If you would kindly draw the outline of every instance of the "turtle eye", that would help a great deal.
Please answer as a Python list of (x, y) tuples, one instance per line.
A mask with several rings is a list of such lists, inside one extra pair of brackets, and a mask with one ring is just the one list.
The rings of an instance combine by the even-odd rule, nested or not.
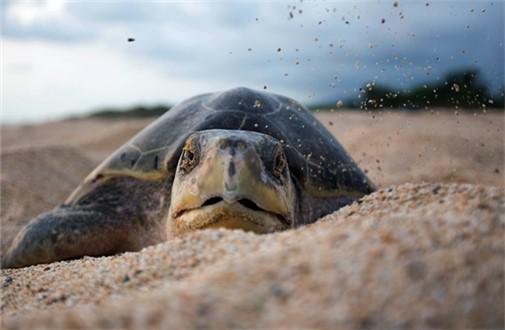
[(282, 178), (284, 173), (287, 166), (287, 162), (286, 157), (281, 147), (280, 147), (276, 149), (274, 159), (273, 169), (273, 173), (276, 178), (280, 179)]
[(180, 164), (180, 168), (184, 173), (188, 173), (197, 165), (199, 160), (198, 153), (198, 149), (196, 145), (196, 144), (191, 141), (185, 145), (182, 152)]

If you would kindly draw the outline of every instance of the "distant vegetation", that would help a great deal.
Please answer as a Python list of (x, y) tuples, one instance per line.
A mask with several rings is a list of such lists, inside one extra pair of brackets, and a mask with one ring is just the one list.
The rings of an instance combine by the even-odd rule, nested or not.
[(170, 109), (172, 107), (168, 105), (142, 106), (136, 106), (129, 108), (124, 109), (118, 108), (107, 108), (101, 109), (88, 115), (89, 118), (137, 118), (156, 117), (160, 116)]
[[(503, 87), (496, 95), (492, 95), (488, 86), (480, 79), (478, 69), (464, 69), (448, 73), (442, 81), (427, 83), (415, 86), (410, 89), (402, 90), (390, 87), (380, 83), (368, 83), (361, 87), (358, 97), (335, 103), (308, 106), (312, 110), (328, 110), (341, 107), (345, 108), (370, 110), (403, 109), (428, 110), (433, 108), (462, 110), (469, 109), (477, 109), (504, 110), (505, 88)], [(106, 108), (92, 113), (87, 117), (96, 118), (133, 118), (158, 117), (170, 109), (171, 105), (157, 105), (153, 106), (137, 106), (125, 109), (115, 108)]]
[(487, 85), (479, 77), (479, 71), (475, 69), (465, 69), (448, 73), (441, 82), (433, 82), (415, 86), (411, 89), (405, 90), (401, 90), (393, 88), (377, 83), (368, 83), (360, 88), (360, 92), (357, 99), (349, 100), (344, 104), (348, 107), (365, 109), (369, 110), (385, 108), (386, 109), (425, 109), (438, 108), (463, 109), (504, 109), (504, 88), (496, 95), (491, 94)]

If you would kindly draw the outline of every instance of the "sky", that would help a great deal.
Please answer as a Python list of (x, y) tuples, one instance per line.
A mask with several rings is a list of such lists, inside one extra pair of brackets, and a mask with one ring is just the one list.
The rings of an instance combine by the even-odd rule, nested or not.
[(126, 107), (137, 105), (173, 104), (193, 95), (242, 86), (284, 94), (306, 104), (331, 103), (357, 96), (359, 87), (368, 82), (375, 82), (398, 88), (404, 88), (429, 81), (442, 80), (448, 71), (466, 67), (478, 68), (484, 80), (496, 91), (504, 85), (504, 1), (387, 1), (381, 0), (357, 1), (234, 1), (230, 0), (180, 1), (48, 0), (26, 1), (1, 0), (1, 120), (3, 124), (38, 122), (80, 115), (105, 107)]

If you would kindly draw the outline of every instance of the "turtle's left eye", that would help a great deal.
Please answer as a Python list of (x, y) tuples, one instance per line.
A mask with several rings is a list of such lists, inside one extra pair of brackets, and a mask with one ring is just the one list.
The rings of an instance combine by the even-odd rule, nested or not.
[(273, 172), (274, 176), (279, 179), (281, 179), (282, 178), (284, 173), (287, 166), (287, 162), (286, 157), (281, 147), (280, 147), (276, 149), (274, 157)]
[(180, 168), (184, 173), (188, 173), (198, 164), (199, 160), (199, 152), (198, 148), (195, 143), (189, 142), (184, 147), (182, 152), (180, 164)]

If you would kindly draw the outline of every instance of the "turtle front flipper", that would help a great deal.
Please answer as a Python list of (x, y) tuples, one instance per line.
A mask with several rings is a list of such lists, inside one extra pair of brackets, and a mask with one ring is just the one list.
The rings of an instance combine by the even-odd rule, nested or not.
[(142, 248), (165, 240), (165, 218), (168, 205), (165, 201), (170, 199), (164, 197), (165, 191), (160, 182), (156, 183), (143, 181), (138, 183), (134, 178), (123, 177), (107, 180), (70, 204), (60, 206), (49, 212), (40, 215), (34, 219), (18, 233), (9, 250), (3, 255), (2, 268), (17, 268), (31, 265), (71, 259), (86, 256), (103, 256), (128, 251), (136, 251)]
[(22, 229), (13, 242), (11, 247), (7, 252), (2, 263), (2, 268), (16, 268), (36, 264), (47, 263), (84, 256), (91, 256), (108, 255), (131, 249), (128, 240), (129, 230), (127, 222), (121, 223), (108, 218), (101, 214), (91, 211), (75, 210), (71, 208), (59, 207), (52, 211), (41, 215), (31, 221), (27, 226)]

